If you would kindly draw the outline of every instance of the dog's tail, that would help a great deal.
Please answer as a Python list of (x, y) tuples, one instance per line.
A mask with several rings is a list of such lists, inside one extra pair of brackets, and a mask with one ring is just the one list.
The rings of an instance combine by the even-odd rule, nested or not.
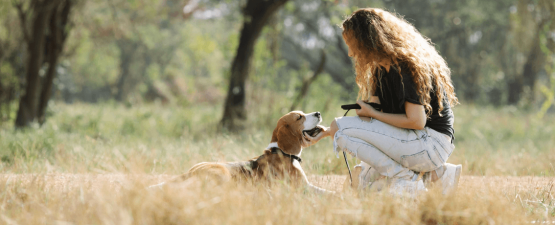
[(152, 185), (147, 187), (148, 190), (155, 189), (162, 189), (162, 186), (166, 184), (166, 182), (164, 182), (154, 185)]
[(155, 185), (148, 186), (147, 189), (162, 189), (163, 186), (167, 184), (177, 183), (182, 182), (188, 179), (192, 176), (191, 173), (187, 172), (187, 173), (180, 175), (168, 181), (163, 182)]
[[(179, 183), (185, 181), (194, 176), (204, 172), (208, 172), (208, 175), (212, 174), (210, 172), (214, 170), (214, 169), (221, 173), (223, 171), (224, 171), (223, 175), (224, 174), (228, 175), (230, 173), (228, 171), (224, 169), (221, 165), (216, 167), (212, 166), (217, 164), (205, 162), (203, 162), (195, 165), (187, 172), (184, 174), (178, 176), (166, 182), (164, 182), (154, 185), (148, 186), (147, 189), (152, 189), (157, 188), (161, 189), (164, 185), (174, 183)], [(222, 179), (221, 176), (217, 176), (222, 180), (229, 180), (227, 179)], [(224, 177), (228, 177), (226, 176), (224, 175)]]

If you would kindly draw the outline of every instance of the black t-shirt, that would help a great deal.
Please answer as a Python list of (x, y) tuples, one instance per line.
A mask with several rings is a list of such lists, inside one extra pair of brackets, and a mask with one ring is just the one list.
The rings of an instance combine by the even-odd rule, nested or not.
[[(405, 101), (422, 105), (419, 100), (419, 95), (417, 94), (410, 70), (402, 64), (400, 64), (402, 79), (399, 73), (399, 67), (391, 65), (389, 72), (387, 72), (385, 68), (381, 68), (381, 79), (378, 81), (374, 95), (379, 97), (380, 102), (383, 112), (397, 114), (406, 114), (405, 109)], [(432, 108), (432, 112), (425, 125), (439, 132), (449, 135), (454, 139), (454, 131), (453, 126), (454, 120), (454, 116), (447, 98), (444, 93), (442, 116), (440, 116), (438, 112), (439, 107), (438, 98), (434, 92), (435, 88), (435, 85), (430, 93), (431, 100), (430, 104)]]

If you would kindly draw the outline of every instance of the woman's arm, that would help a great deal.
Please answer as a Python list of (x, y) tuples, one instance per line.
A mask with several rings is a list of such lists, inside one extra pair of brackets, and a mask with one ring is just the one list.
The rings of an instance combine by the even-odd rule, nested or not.
[[(397, 127), (412, 129), (424, 129), (426, 121), (426, 116), (423, 105), (414, 104), (409, 102), (405, 102), (405, 107), (406, 115), (400, 114), (395, 114), (383, 113), (374, 109), (374, 108), (360, 100), (356, 102), (361, 105), (361, 109), (356, 109), (358, 117), (372, 117), (381, 121)], [(309, 146), (314, 144), (323, 138), (328, 137), (333, 137), (338, 130), (338, 128), (335, 121), (333, 121), (329, 128), (324, 128), (324, 131), (314, 137), (307, 135), (305, 136), (308, 142), (305, 144)], [(381, 103), (378, 96), (372, 96), (369, 102)], [(376, 114), (378, 117), (372, 116)]]
[(426, 115), (425, 111), (424, 106), (408, 102), (405, 102), (405, 108), (406, 114), (398, 114), (384, 113), (376, 110), (369, 105), (360, 100), (356, 102), (361, 106), (361, 109), (357, 109), (356, 112), (359, 117), (370, 117), (379, 120), (383, 122), (400, 128), (413, 129), (419, 130), (424, 129), (426, 122)]

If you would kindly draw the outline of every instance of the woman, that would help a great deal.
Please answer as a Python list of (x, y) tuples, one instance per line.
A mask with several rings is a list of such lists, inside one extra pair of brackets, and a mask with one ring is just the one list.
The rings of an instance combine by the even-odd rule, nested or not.
[[(346, 151), (359, 159), (374, 169), (380, 174), (391, 179), (417, 182), (419, 173), (425, 173), (424, 179), (426, 183), (441, 182), (445, 194), (456, 189), (462, 166), (445, 163), (453, 150), (454, 131), (453, 126), (454, 117), (451, 107), (458, 103), (450, 77), (450, 71), (445, 61), (434, 48), (430, 40), (424, 37), (407, 21), (381, 9), (366, 8), (357, 10), (342, 23), (343, 37), (349, 49), (349, 56), (355, 60), (356, 82), (359, 87), (358, 102), (362, 109), (356, 111), (358, 117), (349, 117), (337, 118), (323, 133), (309, 140), (314, 143), (326, 136), (334, 137), (334, 151)], [(381, 104), (382, 111), (378, 111), (364, 102), (373, 102)], [(361, 182), (372, 182), (365, 179), (365, 172), (370, 169), (366, 167), (361, 175)]]

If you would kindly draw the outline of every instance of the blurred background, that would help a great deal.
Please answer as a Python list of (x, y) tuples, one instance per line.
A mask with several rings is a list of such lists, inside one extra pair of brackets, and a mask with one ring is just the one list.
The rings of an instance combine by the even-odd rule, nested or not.
[[(329, 224), (354, 223), (492, 224), (522, 224), (526, 221), (553, 221), (555, 217), (555, 200), (552, 193), (555, 168), (555, 0), (219, 0), (0, 0), (0, 187), (0, 220), (12, 224), (36, 224), (57, 222), (61, 224), (94, 223), (149, 221), (154, 224), (181, 224), (185, 221), (212, 221), (217, 224), (250, 221), (286, 221)], [(463, 165), (463, 177), (457, 198), (434, 199), (407, 204), (404, 198), (350, 198), (331, 200), (279, 185), (266, 195), (244, 195), (226, 188), (213, 192), (200, 187), (194, 191), (175, 191), (153, 195), (144, 193), (144, 187), (183, 173), (197, 163), (245, 160), (260, 155), (268, 144), (278, 119), (290, 110), (321, 111), (324, 126), (345, 113), (339, 105), (355, 102), (358, 92), (352, 62), (348, 56), (339, 25), (346, 16), (361, 7), (378, 7), (401, 15), (432, 41), (451, 69), (456, 93), (462, 103), (454, 108), (455, 150), (447, 162)], [(322, 184), (339, 186), (348, 173), (345, 162), (334, 153), (331, 137), (303, 150), (303, 169), (311, 179), (319, 178)], [(129, 190), (125, 179), (141, 180)]]
[(342, 103), (354, 102), (358, 92), (351, 63), (338, 26), (344, 18), (359, 7), (379, 7), (401, 15), (432, 41), (450, 66), (457, 95), (463, 104), (503, 106), (511, 105), (520, 110), (532, 110), (542, 114), (553, 111), (552, 103), (555, 90), (555, 2), (550, 0), (508, 0), (486, 1), (464, 0), (455, 2), (440, 0), (413, 1), (309, 0), (298, 1), (278, 0), (257, 1), (253, 0), (230, 1), (200, 0), (51, 0), (12, 0), (0, 2), (0, 120), (2, 124), (11, 123), (18, 127), (26, 127), (35, 122), (44, 123), (57, 103), (97, 103), (114, 102), (130, 106), (154, 102), (179, 107), (202, 104), (220, 106), (220, 125), (233, 130), (242, 129), (250, 114), (263, 104), (281, 113), (294, 109), (325, 111)]

